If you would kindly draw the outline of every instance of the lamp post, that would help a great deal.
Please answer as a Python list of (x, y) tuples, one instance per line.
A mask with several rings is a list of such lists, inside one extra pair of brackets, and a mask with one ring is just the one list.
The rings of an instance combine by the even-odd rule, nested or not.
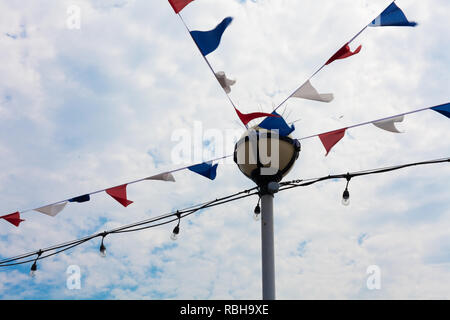
[(299, 155), (301, 149), (299, 141), (288, 136), (278, 136), (278, 130), (273, 130), (269, 131), (256, 126), (246, 131), (240, 139), (235, 145), (234, 160), (243, 174), (257, 184), (261, 201), (261, 240), (262, 262), (262, 296), (263, 300), (275, 300), (275, 265), (274, 242), (273, 219), (273, 203), (274, 195), (279, 189), (279, 183), (282, 179), (292, 168)]

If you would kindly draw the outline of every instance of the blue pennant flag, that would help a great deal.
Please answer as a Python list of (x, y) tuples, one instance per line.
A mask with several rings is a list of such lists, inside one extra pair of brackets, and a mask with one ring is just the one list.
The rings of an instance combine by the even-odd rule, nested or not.
[(81, 203), (85, 202), (90, 201), (90, 196), (89, 194), (85, 194), (85, 195), (80, 196), (70, 199), (69, 202), (76, 202)]
[(442, 114), (443, 115), (449, 118), (450, 118), (450, 103), (446, 103), (448, 104), (445, 104), (430, 108), (431, 109)]
[(188, 167), (189, 170), (201, 175), (209, 179), (214, 180), (216, 177), (218, 164), (212, 165), (211, 161), (199, 164)]
[(415, 27), (418, 23), (408, 21), (408, 20), (402, 10), (393, 2), (392, 2), (390, 6), (383, 11), (380, 15), (369, 24), (370, 27), (383, 26), (406, 26)]
[(264, 129), (271, 130), (279, 130), (279, 135), (282, 136), (287, 136), (295, 130), (295, 129), (294, 125), (289, 126), (286, 122), (279, 114), (274, 111), (272, 114), (277, 116), (279, 117), (268, 117), (262, 121), (259, 125), (259, 127)]
[(210, 31), (191, 31), (190, 33), (202, 54), (205, 56), (217, 49), (220, 43), (222, 35), (233, 19), (232, 17), (226, 17), (220, 24), (216, 26), (216, 28)]

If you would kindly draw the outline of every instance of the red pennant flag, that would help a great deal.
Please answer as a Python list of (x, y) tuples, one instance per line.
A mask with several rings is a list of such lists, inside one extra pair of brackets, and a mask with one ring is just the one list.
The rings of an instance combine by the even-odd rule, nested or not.
[(18, 212), (16, 212), (14, 213), (2, 216), (0, 218), (2, 218), (9, 222), (17, 227), (18, 227), (21, 222), (26, 221), (20, 218), (20, 213)]
[(359, 53), (362, 47), (362, 45), (361, 45), (353, 52), (351, 51), (348, 43), (347, 43), (332, 56), (326, 63), (326, 65), (327, 65), (338, 59), (344, 59), (351, 56), (356, 54)]
[(125, 184), (120, 186), (112, 188), (106, 190), (107, 193), (117, 201), (123, 205), (125, 207), (126, 207), (132, 203), (134, 202), (127, 199), (126, 189), (127, 185), (128, 184)]
[(321, 141), (327, 152), (325, 156), (327, 156), (332, 147), (344, 137), (345, 132), (347, 128), (342, 128), (344, 129), (341, 129), (325, 133), (319, 135), (319, 137)]
[(169, 0), (169, 2), (175, 12), (176, 13), (178, 14), (183, 8), (191, 2), (194, 0)]
[(252, 120), (262, 117), (280, 117), (279, 115), (257, 112), (246, 114), (241, 113), (237, 108), (235, 108), (236, 112), (238, 115), (238, 116), (243, 123), (245, 125), (246, 125)]

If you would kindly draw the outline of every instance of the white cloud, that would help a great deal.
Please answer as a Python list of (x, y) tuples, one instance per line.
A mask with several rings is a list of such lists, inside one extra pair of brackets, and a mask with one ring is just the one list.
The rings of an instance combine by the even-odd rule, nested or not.
[[(167, 3), (143, 1), (93, 1), (80, 1), (0, 3), (0, 75), (0, 151), (2, 155), (0, 177), (2, 212), (8, 213), (41, 205), (174, 168), (170, 158), (172, 130), (182, 128), (193, 130), (193, 120), (203, 121), (203, 127), (223, 130), (236, 128), (236, 116), (176, 15)], [(355, 179), (350, 182), (351, 206), (339, 205), (345, 182), (327, 182), (278, 194), (275, 201), (277, 296), (284, 299), (347, 298), (449, 298), (450, 262), (446, 247), (449, 218), (448, 166), (444, 164)], [(169, 238), (172, 225), (138, 233), (105, 237), (109, 257), (102, 259), (97, 253), (100, 239), (61, 256), (40, 262), (39, 279), (29, 280), (28, 267), (0, 269), (0, 297), (67, 299), (93, 298), (132, 299), (260, 299), (260, 229), (251, 217), (256, 200), (252, 198), (208, 210), (181, 222), (180, 240), (174, 245)], [(217, 51), (208, 56), (215, 70), (223, 70), (238, 83), (232, 87), (232, 97), (243, 112), (257, 111), (260, 105), (267, 112), (296, 88), (337, 49), (387, 5), (390, 1), (259, 1), (253, 2), (196, 0), (182, 12), (191, 29), (207, 30), (229, 15), (235, 18)], [(447, 16), (449, 5), (446, 1), (419, 2), (397, 1), (408, 17), (421, 23), (417, 28), (370, 28), (355, 41), (364, 45), (359, 55), (329, 65), (311, 81), (320, 90), (336, 94), (331, 105), (302, 100), (288, 100), (289, 121), (300, 119), (294, 136), (301, 137), (422, 107), (447, 102), (449, 51)], [(54, 219), (34, 212), (23, 214), (26, 221), (18, 229), (0, 222), (0, 256), (12, 256), (208, 200), (252, 186), (233, 165), (220, 165), (217, 178), (213, 183), (190, 172), (177, 172), (175, 184), (149, 180), (127, 188), (129, 198), (135, 202), (126, 209), (105, 194), (95, 195), (90, 203), (70, 205)], [(319, 139), (306, 140), (296, 166), (288, 178), (306, 178), (448, 156), (448, 119), (434, 112), (428, 111), (407, 117), (400, 126), (407, 133), (394, 135), (370, 126), (352, 129), (327, 157)], [(82, 271), (82, 290), (70, 291), (65, 288), (67, 265), (78, 264)], [(379, 264), (382, 274), (382, 289), (376, 292), (365, 289), (367, 266)], [(69, 30), (65, 27), (66, 9), (72, 4), (81, 6), (81, 30)], [(14, 39), (3, 34), (20, 34), (25, 30), (25, 36)], [(360, 234), (368, 234), (362, 244), (357, 244)], [(305, 242), (301, 257), (297, 249)]]

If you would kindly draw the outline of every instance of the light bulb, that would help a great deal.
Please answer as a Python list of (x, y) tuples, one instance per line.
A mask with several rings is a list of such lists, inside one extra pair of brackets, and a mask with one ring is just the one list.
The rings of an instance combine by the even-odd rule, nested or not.
[(101, 257), (106, 257), (106, 248), (103, 243), (103, 240), (100, 247), (100, 251), (99, 249)]
[(350, 197), (349, 192), (347, 189), (343, 192), (342, 199), (342, 204), (346, 206), (348, 206), (350, 203), (350, 199), (349, 199)]
[(177, 240), (179, 232), (179, 225), (177, 225), (173, 230), (173, 232), (170, 237), (171, 239), (175, 241), (176, 240)]
[(255, 221), (259, 221), (260, 219), (261, 207), (260, 209), (259, 201), (254, 210), (254, 214), (253, 217)]
[(34, 262), (30, 270), (30, 275), (31, 277), (35, 277), (36, 275), (37, 267), (36, 262)]

